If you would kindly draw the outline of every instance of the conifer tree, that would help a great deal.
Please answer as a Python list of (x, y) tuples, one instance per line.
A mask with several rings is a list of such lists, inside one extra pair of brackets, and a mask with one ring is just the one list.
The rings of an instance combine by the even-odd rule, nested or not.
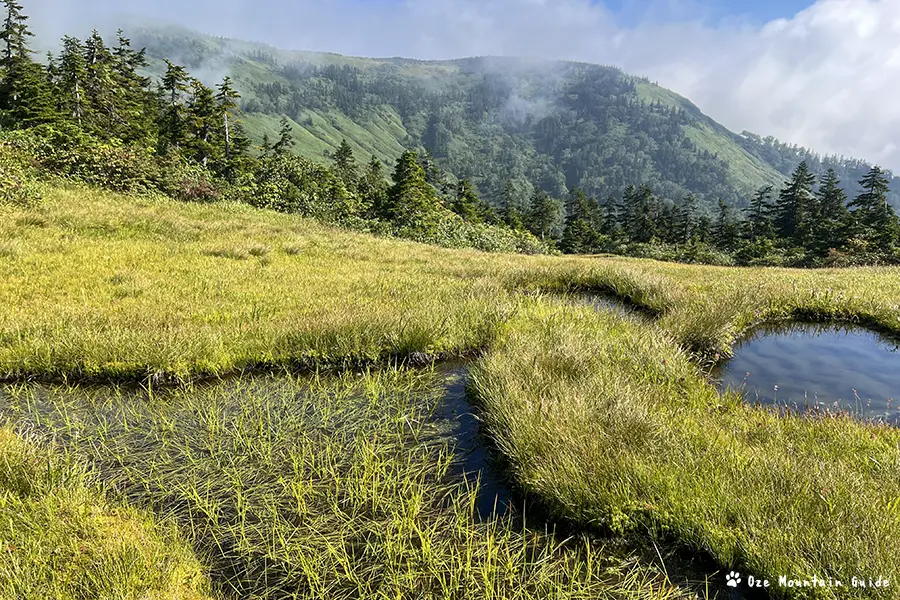
[(657, 236), (656, 220), (659, 213), (659, 200), (648, 185), (641, 185), (638, 189), (631, 185), (623, 198), (627, 207), (627, 214), (625, 228), (627, 234), (631, 241), (639, 243), (647, 243)]
[(358, 177), (357, 166), (353, 151), (346, 139), (342, 139), (341, 143), (332, 157), (335, 173), (341, 179), (349, 189), (356, 187)]
[(524, 230), (525, 226), (522, 216), (521, 203), (516, 188), (512, 181), (507, 181), (504, 187), (501, 202), (501, 217), (504, 223), (510, 228), (514, 230)]
[(286, 156), (296, 144), (296, 142), (293, 137), (293, 128), (288, 118), (283, 116), (280, 123), (279, 139), (271, 147), (272, 153), (277, 156)]
[(436, 222), (439, 203), (435, 190), (426, 180), (424, 170), (420, 164), (416, 152), (407, 151), (398, 159), (393, 176), (393, 184), (388, 191), (387, 198), (380, 215), (383, 219), (394, 222), (401, 227), (410, 229), (420, 233), (426, 233), (432, 231)]
[(465, 220), (472, 223), (482, 223), (482, 217), (479, 210), (480, 200), (471, 183), (468, 179), (463, 179), (458, 182), (454, 198), (450, 205), (451, 210), (460, 216)]
[(713, 233), (713, 238), (716, 244), (720, 249), (729, 251), (734, 249), (737, 243), (738, 233), (738, 228), (730, 208), (722, 199), (718, 199), (718, 213), (716, 222)]
[(607, 199), (604, 208), (604, 225), (605, 229), (602, 232), (608, 237), (611, 244), (617, 244), (621, 242), (624, 234), (621, 223), (623, 211), (623, 207), (621, 207), (619, 202), (614, 196), (610, 195)]
[(849, 213), (847, 207), (847, 196), (840, 186), (840, 182), (834, 169), (830, 167), (822, 179), (817, 193), (818, 199), (818, 216), (812, 228), (811, 249), (819, 255), (824, 255), (830, 249), (840, 249), (846, 244), (849, 222)]
[(118, 92), (115, 102), (120, 116), (125, 125), (117, 134), (125, 140), (144, 141), (156, 134), (156, 123), (151, 109), (155, 99), (150, 91), (151, 79), (139, 75), (137, 71), (148, 66), (145, 49), (138, 51), (132, 49), (130, 40), (124, 36), (121, 29), (117, 33), (117, 45), (112, 51), (112, 69)]
[(850, 204), (856, 224), (856, 232), (857, 236), (867, 241), (873, 249), (885, 253), (889, 252), (897, 241), (898, 231), (897, 216), (887, 200), (887, 195), (889, 188), (889, 182), (882, 169), (878, 166), (873, 166), (863, 179), (859, 183), (863, 190)]
[(220, 108), (211, 89), (195, 78), (191, 83), (191, 96), (187, 106), (187, 139), (185, 144), (189, 149), (194, 160), (206, 167), (211, 159), (216, 158), (218, 147), (215, 135), (219, 125), (221, 116)]
[(556, 237), (561, 223), (561, 204), (542, 189), (536, 188), (531, 198), (530, 209), (527, 216), (526, 223), (529, 230), (543, 241), (547, 241)]
[(677, 208), (676, 219), (676, 226), (678, 234), (678, 239), (676, 243), (688, 243), (697, 235), (698, 223), (698, 201), (694, 195), (688, 194), (681, 202)]
[(762, 239), (769, 239), (773, 238), (775, 234), (773, 220), (774, 207), (771, 202), (773, 186), (766, 186), (758, 190), (750, 202), (747, 221), (747, 237), (752, 243)]
[(361, 211), (366, 218), (376, 218), (382, 211), (387, 199), (388, 184), (383, 171), (383, 164), (374, 154), (357, 183), (357, 192), (361, 201)]
[(224, 145), (224, 175), (230, 182), (234, 176), (235, 157), (245, 152), (249, 142), (241, 133), (238, 122), (233, 128), (231, 121), (233, 115), (239, 111), (237, 100), (242, 96), (234, 89), (232, 79), (227, 75), (217, 87), (216, 101), (221, 118), (221, 133)]
[(95, 29), (85, 43), (85, 56), (86, 68), (85, 95), (91, 109), (93, 132), (102, 136), (125, 137), (122, 132), (127, 132), (128, 122), (121, 110), (121, 90), (115, 67), (115, 59), (100, 35)]
[(792, 175), (790, 182), (782, 189), (775, 207), (775, 225), (777, 233), (781, 238), (798, 246), (802, 246), (808, 238), (811, 225), (809, 214), (814, 196), (812, 188), (815, 182), (815, 176), (810, 172), (807, 162), (803, 161), (796, 169)]
[(62, 50), (59, 60), (58, 78), (59, 96), (59, 101), (62, 113), (81, 127), (89, 117), (89, 106), (85, 98), (85, 90), (87, 75), (87, 69), (84, 46), (79, 39), (65, 35), (62, 42)]
[(160, 139), (161, 145), (160, 151), (164, 153), (168, 147), (180, 148), (186, 137), (185, 110), (182, 104), (182, 98), (189, 88), (189, 77), (185, 68), (166, 60), (167, 69), (162, 81), (161, 90), (166, 96), (166, 106), (164, 110)]
[(588, 199), (584, 191), (576, 188), (571, 191), (568, 203), (565, 226), (560, 244), (560, 248), (563, 252), (571, 254), (581, 254), (595, 252), (598, 244), (597, 233), (591, 225), (591, 211)]
[(34, 61), (27, 39), (34, 36), (27, 25), (28, 18), (23, 12), (23, 6), (15, 0), (2, 0), (6, 13), (0, 33), (0, 106), (0, 126), (9, 128), (16, 127), (22, 128), (53, 121), (58, 117), (54, 106), (47, 74), (44, 67)]

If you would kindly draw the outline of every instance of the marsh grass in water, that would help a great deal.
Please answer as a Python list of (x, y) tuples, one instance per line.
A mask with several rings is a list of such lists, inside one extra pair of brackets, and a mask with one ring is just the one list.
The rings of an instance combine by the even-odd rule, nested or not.
[(151, 392), (107, 387), (45, 387), (27, 384), (8, 387), (3, 394), (3, 412), (21, 427), (31, 427), (54, 440), (59, 451), (90, 464), (113, 498), (143, 507), (177, 523), (209, 566), (218, 593), (227, 597), (256, 598), (670, 598), (679, 594), (656, 569), (617, 557), (584, 536), (566, 540), (525, 528), (509, 516), (486, 515), (477, 521), (478, 486), (454, 476), (454, 441), (441, 435), (442, 420), (433, 418), (444, 391), (445, 374), (392, 369), (386, 371), (325, 377), (268, 376), (232, 379), (220, 384)]

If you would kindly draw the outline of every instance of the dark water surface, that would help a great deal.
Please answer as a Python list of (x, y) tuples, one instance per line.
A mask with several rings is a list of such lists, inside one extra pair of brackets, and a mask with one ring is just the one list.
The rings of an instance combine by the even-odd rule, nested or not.
[(742, 390), (747, 401), (770, 405), (825, 412), (847, 411), (860, 418), (895, 423), (900, 422), (900, 356), (897, 343), (869, 330), (848, 325), (830, 325), (799, 323), (762, 326), (735, 347), (735, 356), (714, 372), (722, 390), (728, 388)]
[(512, 502), (510, 493), (503, 479), (491, 460), (488, 441), (485, 435), (481, 433), (478, 420), (466, 394), (466, 387), (468, 380), (468, 368), (464, 365), (454, 365), (442, 368), (444, 394), (434, 418), (437, 423), (453, 441), (455, 458), (452, 470), (454, 476), (466, 479), (473, 483), (480, 480), (480, 484), (476, 507), (480, 516), (485, 518), (496, 512), (499, 516), (509, 511)]

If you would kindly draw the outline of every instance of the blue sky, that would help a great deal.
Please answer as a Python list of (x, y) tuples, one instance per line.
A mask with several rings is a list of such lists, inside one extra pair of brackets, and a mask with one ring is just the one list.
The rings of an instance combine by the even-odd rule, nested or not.
[(613, 12), (624, 26), (634, 26), (649, 20), (668, 20), (699, 16), (711, 21), (736, 18), (760, 24), (781, 18), (791, 18), (797, 13), (813, 4), (811, 0), (675, 0), (647, 9), (647, 1), (633, 0), (600, 0), (603, 4)]

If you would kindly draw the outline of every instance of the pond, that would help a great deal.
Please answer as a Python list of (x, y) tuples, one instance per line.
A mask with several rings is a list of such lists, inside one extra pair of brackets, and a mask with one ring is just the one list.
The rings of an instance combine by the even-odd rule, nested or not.
[(713, 375), (720, 381), (720, 389), (741, 390), (748, 402), (822, 413), (848, 412), (862, 419), (895, 423), (900, 422), (900, 356), (897, 343), (869, 330), (849, 325), (793, 323), (769, 325), (758, 328), (736, 346), (734, 357), (719, 367)]

